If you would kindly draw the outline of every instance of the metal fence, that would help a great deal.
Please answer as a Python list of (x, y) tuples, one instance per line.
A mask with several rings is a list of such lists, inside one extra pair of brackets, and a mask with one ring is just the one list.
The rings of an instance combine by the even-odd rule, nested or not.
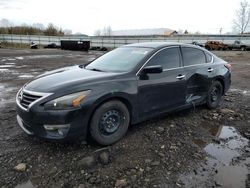
[(97, 37), (91, 36), (93, 37), (77, 36), (49, 36), (27, 35), (12, 35), (0, 34), (0, 41), (4, 42), (15, 43), (28, 44), (32, 42), (37, 43), (41, 45), (46, 45), (50, 43), (55, 43), (59, 45), (61, 40), (76, 40), (83, 41), (90, 40), (90, 47), (102, 47), (113, 48), (118, 47), (122, 45), (134, 43), (147, 42), (157, 41), (158, 42), (166, 41), (170, 42), (174, 42), (191, 43), (195, 41), (203, 44), (209, 40), (221, 41), (225, 43), (232, 43), (236, 40), (239, 40), (247, 44), (250, 44), (250, 35), (185, 35), (163, 36), (107, 36)]

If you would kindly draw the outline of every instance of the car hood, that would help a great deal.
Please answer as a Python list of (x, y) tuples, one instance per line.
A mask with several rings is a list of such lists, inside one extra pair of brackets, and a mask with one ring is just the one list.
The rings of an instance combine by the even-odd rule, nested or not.
[(116, 73), (102, 72), (89, 70), (82, 68), (79, 66), (73, 66), (71, 67), (67, 67), (47, 72), (39, 76), (34, 80), (27, 84), (25, 87), (26, 90), (38, 92), (53, 92), (60, 89), (73, 89), (74, 86), (90, 85), (95, 83), (107, 81), (111, 79), (115, 76), (120, 74), (122, 73)]

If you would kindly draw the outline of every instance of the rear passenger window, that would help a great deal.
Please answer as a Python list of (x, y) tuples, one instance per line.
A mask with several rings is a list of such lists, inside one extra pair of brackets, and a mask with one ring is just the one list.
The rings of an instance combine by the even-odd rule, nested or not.
[(175, 68), (179, 67), (180, 63), (180, 59), (179, 48), (177, 47), (172, 47), (174, 48), (169, 48), (162, 50), (155, 55), (149, 62), (148, 65), (162, 65), (163, 69), (168, 69)]
[(205, 52), (206, 58), (206, 62), (209, 63), (212, 61), (212, 55), (208, 54), (210, 53)]
[(183, 58), (184, 60), (184, 65), (187, 66), (201, 64), (206, 63), (206, 60), (205, 55), (203, 51), (195, 48), (187, 47), (182, 47)]

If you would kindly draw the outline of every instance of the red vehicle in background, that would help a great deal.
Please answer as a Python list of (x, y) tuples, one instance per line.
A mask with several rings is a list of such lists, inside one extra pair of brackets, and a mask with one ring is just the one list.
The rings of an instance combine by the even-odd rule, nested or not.
[(207, 41), (205, 44), (205, 48), (208, 50), (226, 50), (228, 49), (228, 45), (223, 43), (224, 42), (214, 41)]

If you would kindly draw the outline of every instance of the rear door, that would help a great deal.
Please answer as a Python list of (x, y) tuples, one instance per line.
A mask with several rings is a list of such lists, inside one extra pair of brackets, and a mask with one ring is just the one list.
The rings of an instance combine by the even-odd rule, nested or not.
[(140, 115), (152, 115), (156, 113), (167, 111), (182, 105), (185, 103), (185, 93), (186, 89), (185, 82), (185, 77), (183, 69), (181, 66), (181, 60), (180, 49), (177, 45), (176, 47), (169, 47), (161, 50), (152, 57), (145, 66), (162, 65), (163, 69), (162, 73), (142, 75), (138, 76), (138, 100), (140, 108)]
[(182, 52), (184, 69), (186, 77), (187, 84), (186, 103), (197, 103), (202, 101), (206, 98), (206, 94), (211, 83), (212, 78), (214, 77), (214, 73), (212, 61), (212, 56), (208, 53), (204, 51), (201, 49), (190, 47), (182, 47), (181, 50)]

